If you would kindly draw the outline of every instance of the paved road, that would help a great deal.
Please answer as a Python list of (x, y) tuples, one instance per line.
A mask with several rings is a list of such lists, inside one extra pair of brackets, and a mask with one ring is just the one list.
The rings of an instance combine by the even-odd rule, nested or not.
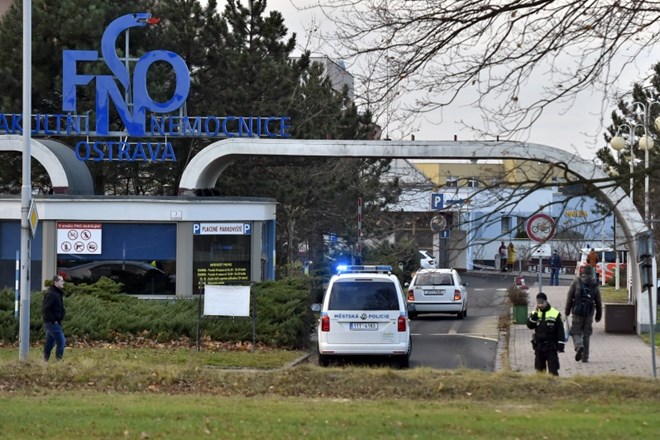
[(441, 369), (455, 369), (463, 367), (485, 371), (495, 371), (498, 339), (498, 325), (499, 317), (507, 308), (504, 303), (506, 287), (511, 284), (511, 277), (501, 276), (497, 275), (479, 276), (467, 275), (463, 277), (468, 284), (468, 316), (462, 320), (457, 319), (455, 315), (435, 314), (423, 315), (412, 321), (411, 326), (413, 341), (413, 352), (411, 358), (411, 368), (422, 366)]

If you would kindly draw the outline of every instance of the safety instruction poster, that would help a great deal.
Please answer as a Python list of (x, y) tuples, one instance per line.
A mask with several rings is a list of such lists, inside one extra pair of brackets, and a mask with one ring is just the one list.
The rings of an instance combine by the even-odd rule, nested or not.
[(98, 255), (102, 253), (102, 223), (59, 222), (57, 224), (57, 254), (93, 254)]

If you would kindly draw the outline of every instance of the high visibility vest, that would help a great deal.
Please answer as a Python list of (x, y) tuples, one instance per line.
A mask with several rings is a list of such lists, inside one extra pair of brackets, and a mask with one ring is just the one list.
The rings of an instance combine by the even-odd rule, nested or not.
[(537, 323), (536, 331), (537, 339), (544, 340), (544, 339), (555, 340), (556, 338), (556, 326), (560, 313), (558, 310), (552, 307), (545, 312), (541, 311), (538, 314), (539, 320)]

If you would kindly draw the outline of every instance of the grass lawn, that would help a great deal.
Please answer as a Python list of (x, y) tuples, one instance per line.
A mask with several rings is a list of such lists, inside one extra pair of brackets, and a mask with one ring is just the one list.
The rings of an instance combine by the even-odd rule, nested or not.
[(0, 348), (0, 427), (3, 439), (117, 439), (261, 438), (265, 439), (386, 438), (528, 439), (537, 438), (570, 439), (590, 438), (607, 439), (656, 439), (660, 430), (660, 382), (652, 379), (611, 376), (560, 378), (544, 375), (522, 375), (510, 372), (492, 373), (468, 370), (435, 370), (424, 368), (405, 370), (371, 366), (319, 367), (307, 362), (293, 363), (305, 353), (274, 350), (211, 352), (164, 348), (74, 347), (66, 350), (64, 362), (42, 363), (38, 347), (31, 348), (29, 361), (19, 363), (17, 348)]
[(211, 395), (118, 394), (114, 393), (65, 392), (22, 396), (0, 397), (0, 422), (5, 439), (120, 439), (187, 439), (208, 438), (237, 439), (325, 439), (329, 438), (352, 439), (426, 439), (449, 438), (480, 439), (529, 439), (538, 438), (571, 439), (597, 438), (602, 439), (656, 439), (660, 428), (660, 403), (628, 402), (624, 406), (613, 402), (589, 402), (545, 401), (541, 398), (526, 402), (506, 401), (484, 402), (466, 398), (449, 402), (385, 398), (367, 399), (299, 398), (270, 396), (248, 397), (226, 397)]

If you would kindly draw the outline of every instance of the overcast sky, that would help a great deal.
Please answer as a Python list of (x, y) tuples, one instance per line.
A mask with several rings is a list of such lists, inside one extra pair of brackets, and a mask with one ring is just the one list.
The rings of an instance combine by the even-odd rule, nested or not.
[[(524, 138), (515, 139), (558, 147), (587, 158), (593, 158), (597, 150), (606, 145), (604, 140), (602, 127), (611, 124), (610, 114), (615, 107), (615, 102), (604, 102), (602, 94), (595, 92), (581, 94), (570, 109), (566, 105), (549, 107)], [(461, 119), (472, 125), (480, 125), (481, 118), (480, 114), (468, 106), (468, 97), (444, 110), (422, 116), (418, 120), (419, 129), (415, 134), (416, 140), (442, 140), (453, 139), (455, 134), (459, 140), (475, 139), (475, 135), (458, 123)], [(323, 46), (312, 39), (308, 45), (310, 30), (316, 28), (326, 32), (332, 29), (331, 23), (327, 21), (319, 10), (311, 7), (320, 0), (268, 0), (269, 9), (281, 11), (290, 32), (297, 32), (297, 41), (300, 47), (308, 46), (317, 55), (324, 55)], [(660, 60), (660, 49), (657, 49), (646, 58), (640, 60), (637, 65), (629, 67), (619, 89), (629, 91), (633, 82), (649, 74), (652, 65)], [(532, 93), (534, 83), (541, 87), (544, 79), (539, 76), (533, 79), (527, 90)], [(385, 121), (379, 121), (380, 125), (385, 125)], [(318, 34), (317, 30), (312, 35)]]

